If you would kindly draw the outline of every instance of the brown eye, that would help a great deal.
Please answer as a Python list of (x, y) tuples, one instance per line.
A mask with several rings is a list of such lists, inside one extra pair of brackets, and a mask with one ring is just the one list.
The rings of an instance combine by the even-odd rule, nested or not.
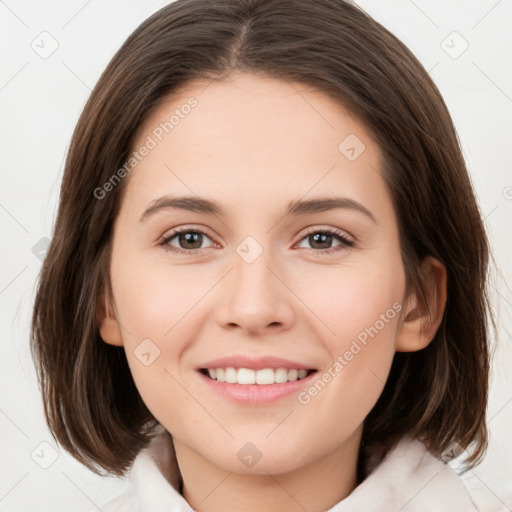
[(192, 249), (200, 248), (202, 244), (203, 240), (203, 234), (196, 232), (183, 232), (176, 235), (179, 244), (181, 248)]
[[(301, 241), (307, 240), (310, 245), (310, 249), (320, 254), (327, 254), (340, 251), (347, 248), (355, 245), (353, 241), (349, 240), (342, 232), (333, 230), (315, 230), (317, 231), (312, 231), (304, 236)], [(340, 242), (333, 247), (332, 244), (336, 241)]]
[(318, 249), (329, 249), (333, 241), (333, 235), (325, 233), (316, 233), (308, 235), (309, 241), (313, 248)]
[[(203, 247), (203, 243), (206, 239), (210, 240), (210, 238), (204, 231), (197, 229), (187, 229), (177, 230), (172, 233), (163, 240), (160, 245), (162, 245), (165, 249), (173, 252), (190, 253), (194, 253), (199, 250), (206, 248), (211, 246)], [(174, 243), (170, 242), (174, 241)]]

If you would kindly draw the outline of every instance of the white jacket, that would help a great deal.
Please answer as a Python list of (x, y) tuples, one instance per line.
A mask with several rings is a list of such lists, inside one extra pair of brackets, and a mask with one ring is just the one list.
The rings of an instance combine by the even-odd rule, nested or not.
[[(404, 438), (358, 487), (347, 497), (332, 507), (326, 512), (477, 512), (478, 510), (457, 473), (448, 465), (434, 457), (421, 442)], [(144, 450), (137, 455), (130, 472), (128, 489), (115, 499), (100, 508), (104, 512), (190, 512), (194, 510), (178, 491), (181, 477), (173, 453), (170, 436), (164, 431), (157, 435)], [(173, 475), (174, 480), (170, 482), (163, 475)]]

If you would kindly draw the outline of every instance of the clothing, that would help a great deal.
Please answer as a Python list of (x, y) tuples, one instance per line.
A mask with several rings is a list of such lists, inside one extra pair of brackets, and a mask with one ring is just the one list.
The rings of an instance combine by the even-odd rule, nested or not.
[[(451, 467), (429, 453), (422, 442), (404, 437), (388, 455), (350, 495), (325, 512), (478, 512), (459, 476)], [(192, 512), (192, 508), (179, 492), (181, 478), (172, 447), (172, 441), (167, 432), (161, 431), (135, 459), (129, 477), (130, 487), (120, 496), (100, 508), (104, 512)], [(164, 475), (172, 475), (173, 480), (169, 482)]]

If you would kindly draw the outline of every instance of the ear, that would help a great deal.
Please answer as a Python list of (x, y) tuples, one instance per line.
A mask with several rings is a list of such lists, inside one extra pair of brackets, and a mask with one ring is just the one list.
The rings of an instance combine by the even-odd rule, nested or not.
[(396, 343), (396, 350), (404, 352), (416, 351), (425, 348), (433, 339), (441, 323), (444, 313), (447, 297), (447, 272), (443, 264), (434, 258), (429, 256), (423, 260), (420, 273), (425, 293), (424, 300), (418, 290), (414, 290), (408, 298), (404, 313), (404, 317), (397, 334)]
[(97, 314), (97, 322), (99, 326), (100, 335), (104, 342), (111, 345), (119, 346), (123, 346), (123, 344), (120, 327), (115, 315), (114, 309), (110, 304), (106, 293), (103, 292), (98, 299)]

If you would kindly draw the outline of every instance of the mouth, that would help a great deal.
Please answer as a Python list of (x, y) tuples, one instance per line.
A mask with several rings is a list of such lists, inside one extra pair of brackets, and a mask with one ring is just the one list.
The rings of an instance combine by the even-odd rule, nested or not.
[(258, 369), (241, 366), (215, 366), (207, 368), (203, 367), (198, 369), (197, 373), (208, 391), (237, 406), (254, 407), (261, 407), (268, 406), (274, 403), (278, 404), (280, 400), (297, 396), (301, 389), (311, 384), (317, 371), (316, 369), (298, 368), (290, 368), (285, 366), (273, 367), (265, 367), (260, 364)]
[(200, 368), (199, 372), (213, 381), (230, 384), (266, 386), (277, 384), (284, 384), (304, 379), (317, 371), (316, 369), (293, 368), (280, 367), (278, 368), (267, 368), (255, 369), (240, 367), (241, 368), (231, 367), (217, 367), (215, 368)]

